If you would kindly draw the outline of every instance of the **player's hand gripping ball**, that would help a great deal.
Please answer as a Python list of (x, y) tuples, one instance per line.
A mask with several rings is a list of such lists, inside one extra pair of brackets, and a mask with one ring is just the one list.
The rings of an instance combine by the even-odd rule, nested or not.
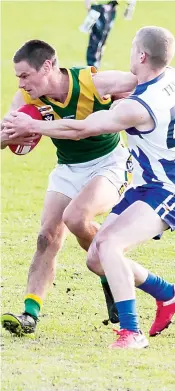
[[(36, 147), (39, 142), (41, 138), (41, 136), (40, 134), (32, 143), (32, 145), (12, 145), (14, 144), (9, 145), (10, 150), (15, 154), (20, 155), (24, 155), (30, 152)], [(36, 120), (42, 120), (42, 116), (40, 112), (35, 106), (30, 104), (27, 104), (23, 106), (17, 111), (27, 114), (31, 117)]]

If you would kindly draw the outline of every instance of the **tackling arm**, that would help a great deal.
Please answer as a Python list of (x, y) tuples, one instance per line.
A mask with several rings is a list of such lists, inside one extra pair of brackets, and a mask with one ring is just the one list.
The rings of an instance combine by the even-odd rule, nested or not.
[[(42, 121), (35, 121), (35, 129), (33, 129), (34, 132), (51, 137), (63, 139), (72, 139), (76, 140), (86, 138), (92, 136), (96, 136), (102, 134), (117, 133), (123, 130), (131, 127), (135, 127), (141, 131), (147, 131), (153, 125), (153, 121), (148, 111), (143, 105), (136, 101), (128, 99), (124, 99), (117, 105), (111, 110), (107, 111), (102, 111), (96, 112), (90, 115), (84, 120), (75, 120), (67, 119), (59, 120), (51, 122)], [(37, 132), (37, 126), (36, 122), (40, 128)]]
[(101, 134), (116, 133), (133, 126), (139, 127), (140, 126), (147, 129), (146, 124), (147, 125), (146, 121), (151, 120), (147, 111), (140, 103), (133, 100), (126, 99), (122, 101), (111, 110), (107, 111), (101, 111), (93, 113), (83, 120), (78, 120), (64, 119), (52, 121), (39, 121), (35, 120), (23, 113), (15, 112), (10, 114), (5, 123), (7, 133), (11, 134), (11, 138), (19, 136), (19, 135), (24, 136), (34, 134), (38, 134), (60, 139), (71, 139), (76, 140), (90, 137), (91, 136), (96, 136)]
[(6, 119), (5, 125), (7, 133), (11, 135), (10, 137), (13, 138), (20, 135), (25, 136), (33, 134), (38, 134), (60, 139), (70, 139), (77, 140), (90, 137), (91, 136), (96, 136), (101, 134), (116, 133), (133, 126), (137, 127), (138, 130), (148, 130), (152, 124), (152, 120), (146, 108), (136, 101), (128, 99), (124, 99), (110, 111), (101, 111), (93, 113), (83, 120), (64, 119), (52, 121), (41, 121), (35, 120), (23, 113), (17, 112), (11, 113)]
[(101, 97), (102, 97), (109, 94), (112, 95), (116, 95), (116, 97), (119, 93), (119, 98), (122, 97), (122, 93), (132, 92), (135, 88), (138, 82), (136, 76), (130, 72), (117, 71), (113, 70), (111, 71), (106, 71), (98, 72), (94, 74), (92, 74), (92, 79), (95, 87)]

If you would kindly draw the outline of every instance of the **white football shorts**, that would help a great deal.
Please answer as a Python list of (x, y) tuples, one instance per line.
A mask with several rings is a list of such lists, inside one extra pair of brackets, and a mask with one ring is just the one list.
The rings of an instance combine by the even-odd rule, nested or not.
[(128, 149), (119, 142), (117, 146), (113, 151), (106, 155), (101, 157), (84, 163), (68, 164), (58, 164), (49, 175), (49, 180), (48, 187), (47, 191), (53, 191), (61, 193), (67, 196), (72, 199), (76, 197), (76, 196), (82, 189), (86, 185), (96, 176), (102, 176), (108, 179), (117, 189), (120, 196), (128, 184), (128, 173), (130, 178), (131, 176), (132, 166), (131, 157)]

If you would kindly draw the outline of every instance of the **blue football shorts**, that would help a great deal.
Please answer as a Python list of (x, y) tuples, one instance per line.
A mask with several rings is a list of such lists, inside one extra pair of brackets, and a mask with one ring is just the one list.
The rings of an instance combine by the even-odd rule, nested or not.
[(175, 192), (174, 194), (164, 189), (157, 187), (139, 186), (135, 188), (131, 188), (126, 191), (122, 199), (118, 204), (114, 206), (111, 212), (119, 215), (131, 205), (137, 201), (142, 201), (146, 203), (151, 206), (160, 217), (169, 227), (172, 231), (175, 230)]

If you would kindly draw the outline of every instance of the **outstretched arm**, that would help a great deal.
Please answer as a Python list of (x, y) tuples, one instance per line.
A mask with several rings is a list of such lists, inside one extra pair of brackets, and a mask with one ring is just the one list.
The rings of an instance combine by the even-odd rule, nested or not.
[(139, 103), (133, 100), (125, 99), (120, 102), (114, 109), (107, 111), (100, 111), (92, 114), (83, 120), (76, 120), (66, 119), (51, 121), (39, 121), (35, 120), (23, 113), (15, 112), (13, 113), (7, 118), (5, 123), (6, 131), (13, 137), (20, 135), (38, 134), (60, 139), (71, 139), (76, 140), (98, 135), (100, 134), (115, 133), (133, 126), (140, 127), (147, 130), (147, 126), (151, 126), (149, 122), (150, 118), (149, 114), (145, 108)]

